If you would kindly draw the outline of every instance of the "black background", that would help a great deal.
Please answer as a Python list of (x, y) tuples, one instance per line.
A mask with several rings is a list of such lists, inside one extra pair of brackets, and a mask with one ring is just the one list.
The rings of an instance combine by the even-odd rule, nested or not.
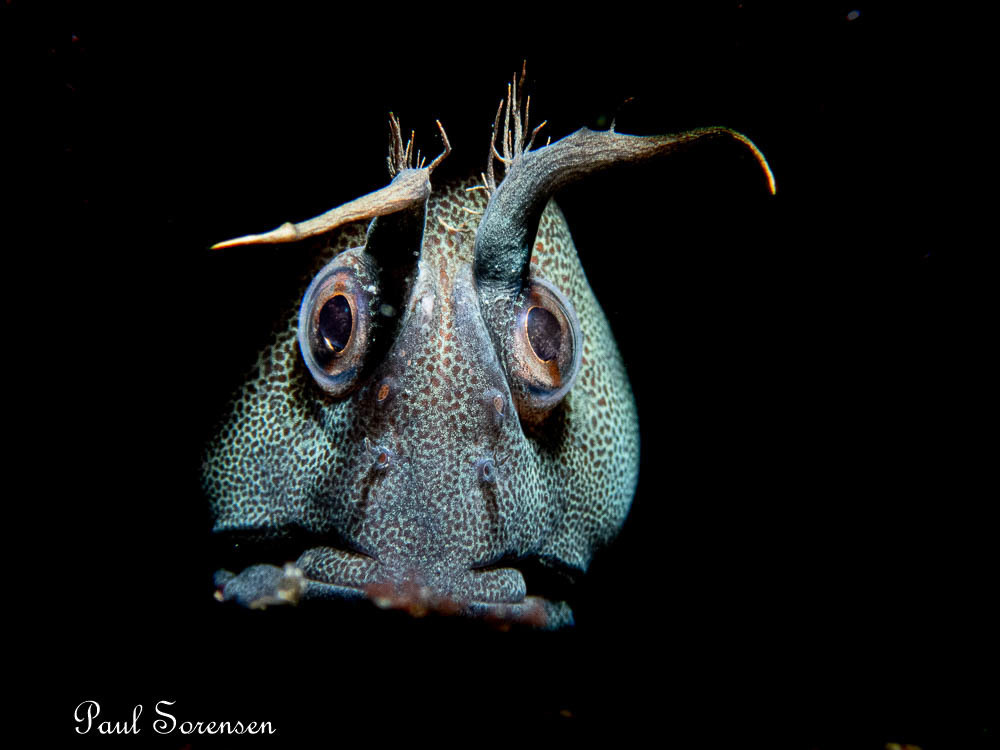
[[(543, 12), (526, 7), (374, 7), (295, 14), (243, 5), (69, 10), (14, 1), (3, 7), (5, 47), (30, 130), (45, 146), (30, 175), (46, 209), (34, 278), (23, 290), (35, 300), (33, 382), (41, 386), (28, 432), (40, 497), (25, 540), (48, 551), (38, 630), (43, 695), (54, 697), (45, 727), (74, 744), (72, 709), (83, 699), (99, 699), (106, 719), (127, 719), (135, 703), (145, 704), (143, 739), (181, 748), (188, 737), (153, 738), (148, 720), (156, 700), (175, 700), (179, 719), (270, 719), (280, 730), (279, 746), (315, 738), (527, 742), (549, 733), (569, 741), (599, 725), (627, 737), (641, 726), (681, 746), (882, 747), (890, 740), (935, 747), (984, 746), (994, 739), (996, 649), (986, 621), (991, 585), (982, 477), (987, 453), (975, 437), (983, 407), (972, 353), (982, 347), (983, 278), (958, 263), (946, 189), (952, 149), (934, 150), (955, 92), (937, 19), (875, 7), (820, 3), (790, 13), (757, 3), (720, 3), (697, 12), (610, 5)], [(435, 179), (481, 171), (496, 104), (525, 58), (534, 118), (556, 139), (584, 125), (647, 135), (721, 123), (749, 135), (769, 158), (779, 189), (772, 198), (751, 157), (737, 145), (715, 144), (654, 165), (597, 177), (560, 195), (585, 268), (625, 355), (640, 411), (643, 465), (632, 513), (618, 541), (597, 557), (574, 602), (578, 627), (557, 634), (505, 633), (441, 617), (417, 621), (364, 606), (249, 613), (213, 602), (207, 509), (197, 479), (204, 437), (289, 298), (305, 259), (278, 247), (209, 253), (212, 242), (314, 215), (385, 184), (386, 118), (394, 110), (431, 156), (440, 148), (433, 120), (441, 119), (455, 148)]]

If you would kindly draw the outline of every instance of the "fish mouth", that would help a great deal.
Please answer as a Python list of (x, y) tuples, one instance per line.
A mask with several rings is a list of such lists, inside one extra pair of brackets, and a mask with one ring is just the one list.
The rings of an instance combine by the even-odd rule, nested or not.
[[(564, 626), (572, 622), (572, 612), (566, 601), (556, 601), (535, 591), (530, 596), (521, 567), (530, 567), (529, 560), (503, 560), (454, 571), (449, 578), (452, 584), (444, 587), (430, 583), (419, 567), (398, 567), (391, 573), (372, 556), (352, 551), (322, 548), (305, 551), (296, 564), (303, 576), (303, 597), (309, 599), (332, 598), (366, 598), (381, 609), (401, 610), (416, 618), (431, 615), (460, 615), (481, 619), (499, 626), (521, 625), (546, 629)], [(349, 574), (328, 576), (331, 564), (351, 570)]]
[[(545, 569), (531, 558), (502, 560), (453, 572), (448, 587), (431, 585), (418, 567), (389, 569), (374, 557), (361, 551), (322, 546), (309, 548), (294, 561), (280, 566), (268, 563), (248, 565), (238, 573), (220, 569), (215, 576), (216, 600), (234, 602), (250, 609), (265, 609), (272, 606), (294, 604), (309, 600), (367, 600), (382, 609), (401, 610), (416, 618), (432, 615), (459, 615), (483, 620), (501, 628), (519, 625), (542, 629), (554, 629), (573, 624), (572, 610), (564, 599), (565, 587), (546, 585), (553, 577), (538, 574)], [(524, 574), (529, 572), (530, 594)]]

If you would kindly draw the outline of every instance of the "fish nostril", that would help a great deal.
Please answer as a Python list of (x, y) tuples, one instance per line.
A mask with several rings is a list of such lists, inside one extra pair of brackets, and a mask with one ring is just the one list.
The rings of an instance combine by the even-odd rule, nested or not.
[(388, 468), (391, 463), (394, 456), (393, 452), (384, 446), (372, 444), (367, 437), (364, 439), (365, 447), (372, 459), (372, 468), (377, 471), (381, 472)]
[(375, 397), (376, 405), (380, 407), (384, 407), (393, 400), (398, 390), (398, 385), (393, 377), (385, 377), (379, 384), (375, 392)]
[(483, 395), (483, 401), (492, 422), (496, 427), (500, 427), (504, 421), (507, 408), (507, 401), (501, 392), (495, 389), (489, 389)]
[(495, 466), (492, 459), (484, 458), (476, 462), (476, 467), (477, 475), (480, 481), (485, 484), (495, 484), (497, 479)]

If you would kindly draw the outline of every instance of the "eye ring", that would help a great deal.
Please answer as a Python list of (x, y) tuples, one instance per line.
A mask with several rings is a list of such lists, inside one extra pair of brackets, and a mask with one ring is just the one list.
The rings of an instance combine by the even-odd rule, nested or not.
[(524, 291), (522, 300), (516, 312), (515, 327), (509, 352), (512, 390), (521, 417), (543, 414), (560, 402), (574, 385), (582, 360), (583, 336), (575, 310), (567, 298), (552, 284), (541, 278), (530, 279)]
[(368, 275), (366, 265), (358, 259), (362, 248), (356, 248), (337, 256), (315, 276), (303, 297), (298, 319), (298, 342), (304, 362), (319, 387), (331, 396), (342, 396), (349, 392), (358, 382), (369, 343), (372, 326), (370, 311), (375, 299), (375, 287)]

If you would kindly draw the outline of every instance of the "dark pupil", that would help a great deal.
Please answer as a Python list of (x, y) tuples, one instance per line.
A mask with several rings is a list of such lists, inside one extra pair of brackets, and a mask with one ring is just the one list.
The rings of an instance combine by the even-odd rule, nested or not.
[(559, 323), (552, 313), (542, 307), (533, 307), (527, 313), (527, 334), (529, 342), (536, 355), (541, 361), (546, 362), (556, 358), (559, 352), (561, 340), (561, 333)]
[(321, 338), (329, 350), (339, 353), (346, 347), (352, 331), (353, 323), (350, 306), (345, 296), (338, 294), (328, 300), (323, 306), (319, 314), (318, 329)]

